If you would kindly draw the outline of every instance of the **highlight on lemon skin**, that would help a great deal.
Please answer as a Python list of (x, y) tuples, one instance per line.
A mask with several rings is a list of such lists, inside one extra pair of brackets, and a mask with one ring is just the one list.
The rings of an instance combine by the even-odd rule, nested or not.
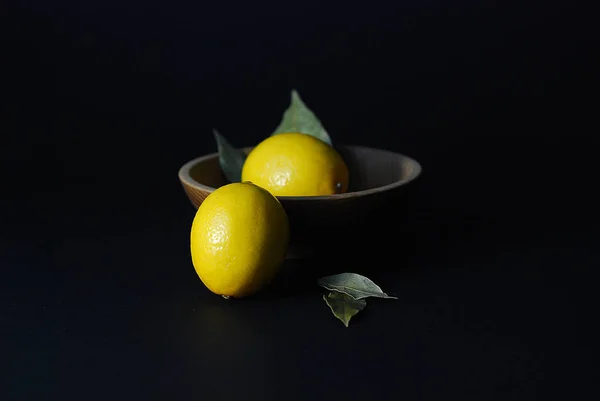
[(268, 137), (258, 144), (248, 155), (242, 169), (242, 181), (250, 181), (257, 185), (266, 189), (275, 196), (317, 196), (338, 194), (347, 192), (349, 176), (347, 167), (341, 155), (330, 145), (310, 135), (295, 132), (280, 134)]
[(190, 236), (190, 247), (193, 266), (200, 279), (207, 288), (214, 293), (225, 297), (242, 298), (256, 294), (270, 284), (277, 274), (285, 259), (290, 232), (287, 214), (278, 200), (266, 190), (249, 182), (227, 184), (213, 191), (200, 205), (193, 220)]

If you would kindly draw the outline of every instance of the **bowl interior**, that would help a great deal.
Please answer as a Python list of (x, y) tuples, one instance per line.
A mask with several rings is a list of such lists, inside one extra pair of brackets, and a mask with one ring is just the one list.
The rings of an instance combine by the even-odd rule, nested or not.
[[(414, 159), (391, 151), (360, 146), (347, 145), (336, 147), (344, 159), (349, 169), (349, 187), (346, 194), (333, 195), (329, 197), (342, 197), (360, 193), (383, 190), (387, 187), (399, 185), (406, 183), (417, 177), (421, 171), (420, 165)], [(219, 167), (218, 154), (214, 153), (194, 160), (183, 166), (180, 172), (180, 178), (186, 183), (202, 190), (212, 192), (212, 190), (229, 183)], [(247, 154), (252, 148), (243, 148)], [(314, 198), (325, 198), (323, 197), (310, 197)], [(299, 197), (287, 197), (291, 198), (301, 198)]]
[(414, 160), (403, 155), (390, 151), (358, 146), (343, 146), (338, 149), (348, 166), (350, 179), (348, 192), (361, 192), (380, 188), (409, 181), (415, 178), (420, 174), (421, 168), (419, 164)]
[(218, 155), (214, 154), (204, 160), (190, 166), (189, 173), (189, 177), (195, 182), (206, 186), (213, 190), (228, 183), (226, 178), (219, 166)]

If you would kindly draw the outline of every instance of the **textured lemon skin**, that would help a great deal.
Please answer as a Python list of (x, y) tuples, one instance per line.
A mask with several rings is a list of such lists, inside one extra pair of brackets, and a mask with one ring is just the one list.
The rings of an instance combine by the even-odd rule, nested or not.
[(330, 145), (312, 136), (300, 133), (284, 133), (268, 137), (251, 150), (244, 164), (242, 171), (242, 181), (250, 181), (259, 186), (263, 187), (276, 196), (317, 196), (343, 193), (347, 191), (349, 175), (347, 167), (341, 155)]
[(258, 292), (268, 285), (276, 275), (285, 258), (289, 239), (289, 224), (286, 212), (277, 199), (265, 190), (251, 183), (233, 183), (218, 188), (207, 197), (198, 208), (191, 227), (190, 243), (192, 263), (200, 279), (209, 290), (216, 294), (238, 298), (249, 296)]

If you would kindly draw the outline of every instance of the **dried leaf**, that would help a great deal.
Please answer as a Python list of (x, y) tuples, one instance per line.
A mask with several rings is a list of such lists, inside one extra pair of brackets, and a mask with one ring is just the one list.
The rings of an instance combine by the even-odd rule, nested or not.
[(288, 108), (284, 113), (281, 123), (275, 130), (272, 135), (289, 132), (299, 132), (313, 136), (331, 145), (333, 144), (329, 135), (322, 125), (320, 121), (316, 116), (306, 105), (300, 97), (296, 90), (292, 90), (291, 95), (291, 102)]
[(366, 307), (366, 300), (357, 300), (345, 294), (337, 292), (331, 292), (328, 294), (323, 296), (324, 300), (330, 308), (335, 317), (342, 321), (347, 328), (351, 319), (351, 318)]
[(356, 300), (369, 297), (373, 297), (393, 299), (397, 299), (397, 297), (391, 296), (383, 292), (382, 289), (371, 280), (361, 275), (354, 273), (343, 273), (335, 275), (318, 278), (318, 284), (323, 287), (331, 291), (336, 291), (350, 296)]
[(220, 134), (214, 129), (213, 132), (217, 145), (219, 156), (219, 163), (222, 171), (230, 182), (241, 182), (241, 177), (242, 169), (247, 155), (242, 151), (234, 147), (227, 141), (225, 137)]

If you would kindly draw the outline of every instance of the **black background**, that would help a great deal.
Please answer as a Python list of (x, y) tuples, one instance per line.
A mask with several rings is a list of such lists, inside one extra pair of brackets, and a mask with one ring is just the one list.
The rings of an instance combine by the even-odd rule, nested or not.
[[(596, 205), (597, 95), (593, 13), (567, 1), (538, 4), (464, 0), (389, 3), (253, 2), (25, 1), (2, 6), (1, 139), (2, 162), (0, 352), (0, 400), (131, 399), (158, 400), (335, 399), (583, 399), (592, 392), (592, 324), (597, 312), (593, 270), (598, 266)], [(193, 211), (177, 179), (178, 168), (191, 158), (217, 150), (211, 132), (214, 127), (238, 146), (254, 145), (276, 127), (295, 87), (337, 142), (388, 148), (416, 158), (424, 169), (401, 210), (357, 236), (364, 246), (349, 249), (332, 234), (330, 255), (298, 265), (263, 296), (228, 303), (204, 289), (190, 264), (188, 240)], [(346, 330), (329, 312), (313, 279), (326, 271), (363, 271), (400, 300), (373, 300)]]

